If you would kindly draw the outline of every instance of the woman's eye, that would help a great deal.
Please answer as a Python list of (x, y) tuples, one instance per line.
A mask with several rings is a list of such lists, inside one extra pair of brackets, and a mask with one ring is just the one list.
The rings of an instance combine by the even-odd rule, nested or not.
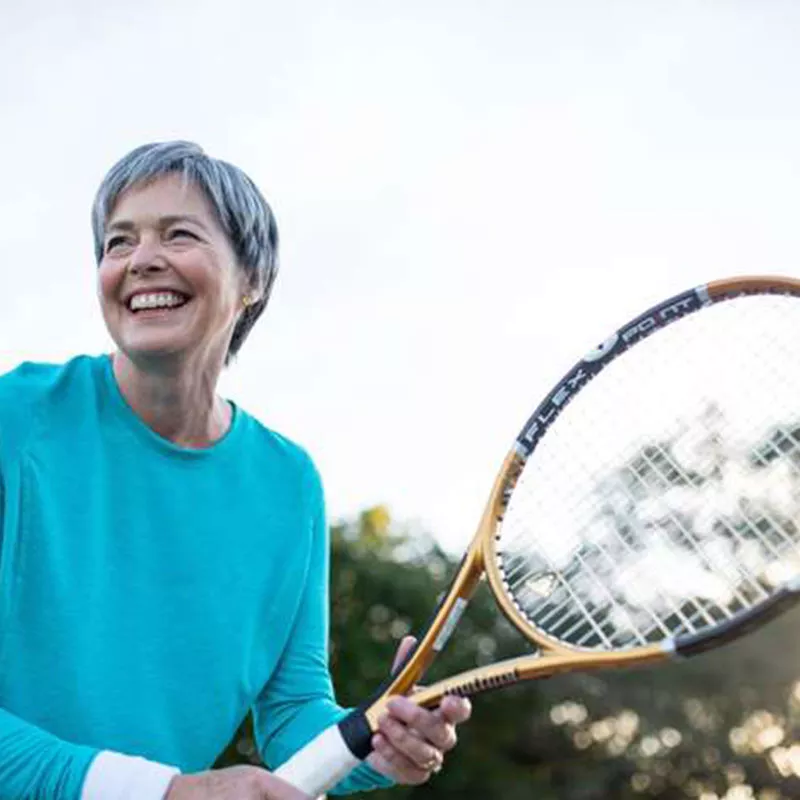
[(105, 250), (107, 253), (120, 246), (126, 244), (126, 238), (122, 236), (113, 236), (107, 241)]
[(197, 239), (198, 237), (192, 232), (186, 229), (174, 229), (168, 232), (168, 239), (182, 238), (186, 238)]

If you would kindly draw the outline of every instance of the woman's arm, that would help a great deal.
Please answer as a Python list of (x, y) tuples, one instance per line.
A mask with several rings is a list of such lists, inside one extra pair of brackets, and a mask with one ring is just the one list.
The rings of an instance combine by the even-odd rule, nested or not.
[[(300, 605), (288, 642), (273, 676), (255, 705), (256, 740), (264, 761), (273, 768), (284, 762), (318, 733), (339, 721), (347, 712), (334, 702), (328, 665), (329, 545), (323, 498), (319, 478), (311, 466), (312, 481), (310, 522), (312, 533), (311, 552)], [(330, 794), (342, 794), (389, 786), (395, 781), (405, 784), (420, 784), (441, 767), (443, 757), (456, 743), (455, 726), (470, 717), (469, 702), (460, 698), (450, 698), (435, 712), (420, 708), (404, 698), (397, 698), (390, 706), (373, 741), (375, 752), (335, 787)], [(397, 654), (401, 660), (403, 649), (414, 643), (409, 637)]]
[[(305, 577), (298, 575), (298, 581), (304, 578), (301, 600), (286, 647), (271, 679), (262, 691), (254, 706), (255, 735), (260, 754), (271, 770), (285, 761), (320, 731), (341, 719), (348, 712), (335, 703), (328, 661), (330, 544), (321, 483), (318, 474), (309, 460), (306, 472), (303, 496), (306, 510), (305, 519), (309, 529), (298, 533), (298, 546), (311, 535), (310, 550)], [(347, 793), (392, 785), (390, 781), (365, 764), (353, 771), (332, 793)]]
[(68, 743), (0, 708), (0, 800), (18, 800), (25, 797), (34, 800), (80, 800), (84, 778), (91, 762), (97, 753), (96, 749)]
[[(69, 743), (2, 708), (3, 699), (0, 695), (0, 800), (18, 800), (25, 797), (34, 800), (111, 800), (134, 797), (140, 800), (161, 800), (168, 784), (177, 770), (142, 759)], [(13, 583), (14, 577), (7, 565), (13, 562), (4, 551), (7, 516), (6, 495), (7, 480), (14, 471), (15, 455), (21, 450), (20, 433), (22, 426), (9, 424), (7, 420), (0, 430), (0, 664), (3, 658), (13, 659), (13, 653), (3, 654), (2, 640), (4, 613), (9, 599), (7, 590)]]

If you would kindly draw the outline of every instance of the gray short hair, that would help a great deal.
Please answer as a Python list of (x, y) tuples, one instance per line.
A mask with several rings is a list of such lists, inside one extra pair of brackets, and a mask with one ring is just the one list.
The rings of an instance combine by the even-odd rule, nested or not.
[(120, 195), (127, 189), (137, 184), (146, 183), (169, 173), (178, 173), (192, 181), (204, 192), (214, 209), (244, 272), (250, 289), (259, 295), (259, 299), (247, 306), (235, 327), (225, 363), (235, 355), (266, 306), (278, 268), (278, 230), (272, 210), (253, 181), (240, 169), (224, 161), (211, 158), (196, 144), (185, 140), (142, 145), (133, 150), (116, 163), (105, 176), (97, 192), (92, 209), (92, 224), (96, 259), (99, 263), (103, 256), (106, 223)]

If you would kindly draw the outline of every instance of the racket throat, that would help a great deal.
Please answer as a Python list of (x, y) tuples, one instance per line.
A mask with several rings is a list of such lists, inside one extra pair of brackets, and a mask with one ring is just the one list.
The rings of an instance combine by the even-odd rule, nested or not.
[(519, 672), (514, 668), (503, 668), (502, 664), (488, 671), (483, 668), (451, 680), (446, 680), (420, 690), (415, 693), (411, 699), (420, 706), (427, 708), (437, 708), (446, 696), (469, 697), (492, 690), (506, 687), (512, 685), (520, 680)]
[(660, 645), (653, 645), (633, 651), (579, 653), (575, 651), (513, 658), (488, 666), (476, 668), (452, 678), (444, 679), (415, 692), (410, 698), (419, 705), (428, 708), (437, 707), (447, 695), (466, 697), (509, 686), (522, 681), (539, 680), (579, 669), (584, 671), (617, 667), (624, 667), (667, 660), (671, 654)]
[(441, 599), (419, 639), (417, 644), (395, 671), (393, 675), (376, 693), (373, 699), (386, 698), (392, 695), (404, 695), (410, 693), (432, 662), (445, 646), (451, 636), (483, 576), (483, 559), (479, 548), (473, 546), (465, 555), (450, 586)]

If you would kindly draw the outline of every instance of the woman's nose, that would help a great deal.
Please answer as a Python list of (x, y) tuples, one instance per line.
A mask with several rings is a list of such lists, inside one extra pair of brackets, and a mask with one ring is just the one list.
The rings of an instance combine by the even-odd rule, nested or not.
[(136, 273), (144, 273), (160, 271), (164, 269), (166, 265), (163, 251), (159, 242), (152, 237), (142, 237), (131, 255), (129, 266), (130, 271)]

